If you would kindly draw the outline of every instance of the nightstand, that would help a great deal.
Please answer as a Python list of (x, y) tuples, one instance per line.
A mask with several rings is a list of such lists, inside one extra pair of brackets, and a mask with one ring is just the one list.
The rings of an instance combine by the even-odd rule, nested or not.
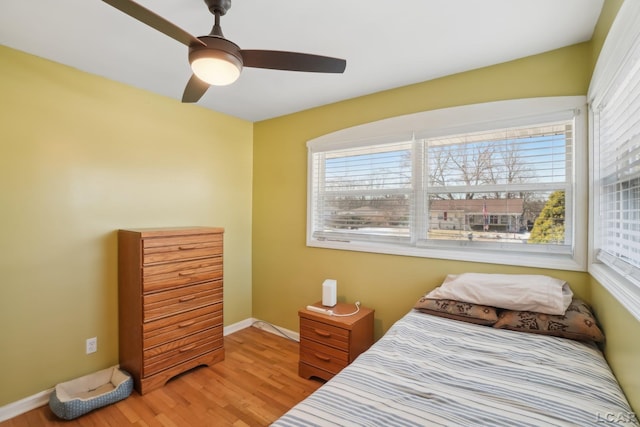
[[(328, 380), (353, 361), (359, 355), (370, 347), (373, 343), (374, 310), (360, 306), (359, 312), (353, 315), (341, 317), (310, 311), (305, 308), (299, 310), (300, 326), (300, 348), (299, 375), (307, 379), (314, 376), (322, 379)], [(335, 306), (330, 308), (336, 314), (345, 314), (354, 312), (356, 308), (355, 304), (339, 303)], [(324, 308), (319, 302), (312, 305)]]

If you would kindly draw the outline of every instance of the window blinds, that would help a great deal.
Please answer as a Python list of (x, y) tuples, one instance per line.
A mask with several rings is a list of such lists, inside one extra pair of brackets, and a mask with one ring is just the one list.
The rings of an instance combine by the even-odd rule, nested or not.
[(408, 237), (409, 230), (412, 184), (412, 142), (398, 142), (315, 153), (313, 159), (313, 171), (315, 210), (315, 234), (318, 238), (328, 232), (347, 234), (351, 235), (355, 234), (375, 236)]
[[(461, 235), (467, 243), (467, 233), (478, 228), (486, 230), (492, 228), (501, 232), (519, 233), (531, 228), (540, 210), (553, 198), (560, 202), (554, 220), (556, 237), (534, 242), (564, 246), (570, 253), (573, 241), (572, 227), (574, 111), (558, 114), (568, 119), (438, 137), (396, 142), (388, 142), (312, 151), (311, 175), (313, 232), (315, 238), (376, 241), (400, 240), (423, 243), (427, 240), (459, 240)], [(513, 243), (521, 244), (526, 235), (512, 236)], [(433, 228), (444, 229), (444, 233), (433, 232)], [(454, 216), (444, 218), (450, 211)]]
[[(627, 50), (616, 65), (615, 72), (608, 72), (609, 81), (605, 89), (599, 91), (592, 104), (594, 127), (595, 152), (599, 177), (598, 187), (599, 201), (597, 221), (598, 229), (598, 259), (612, 268), (636, 285), (640, 287), (640, 32), (635, 25), (635, 34), (626, 36)], [(640, 21), (636, 6), (635, 20)]]
[(475, 187), (483, 186), (484, 191), (500, 191), (505, 192), (532, 189), (558, 189), (558, 184), (564, 184), (571, 181), (573, 142), (573, 120), (566, 120), (557, 122), (532, 126), (507, 128), (427, 140), (430, 186), (432, 192), (473, 191)]

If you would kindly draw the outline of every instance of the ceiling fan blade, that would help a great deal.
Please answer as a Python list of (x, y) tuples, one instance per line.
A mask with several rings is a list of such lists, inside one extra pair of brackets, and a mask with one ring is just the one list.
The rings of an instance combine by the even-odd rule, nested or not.
[(194, 75), (192, 75), (187, 84), (183, 93), (182, 102), (189, 103), (195, 103), (202, 97), (209, 87), (209, 85), (198, 78)]
[(284, 51), (262, 50), (241, 50), (243, 61), (243, 66), (248, 67), (295, 71), (330, 73), (343, 73), (346, 67), (346, 60), (342, 59), (310, 54)]
[(102, 0), (106, 3), (134, 18), (161, 32), (170, 37), (188, 46), (199, 45), (207, 45), (189, 33), (152, 11), (131, 0)]

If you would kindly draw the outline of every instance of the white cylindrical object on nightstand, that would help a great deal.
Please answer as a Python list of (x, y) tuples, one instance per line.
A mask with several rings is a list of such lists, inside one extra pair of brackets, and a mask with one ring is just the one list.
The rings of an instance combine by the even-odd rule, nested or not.
[(336, 305), (337, 301), (337, 281), (333, 279), (326, 279), (323, 283), (322, 301), (322, 305), (325, 306), (332, 307)]

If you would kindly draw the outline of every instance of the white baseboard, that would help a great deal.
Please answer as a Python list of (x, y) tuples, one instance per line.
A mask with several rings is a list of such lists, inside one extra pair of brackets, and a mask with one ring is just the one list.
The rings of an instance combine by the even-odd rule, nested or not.
[(238, 331), (246, 328), (252, 326), (252, 325), (255, 320), (256, 319), (250, 318), (244, 320), (228, 326), (223, 327), (223, 335), (226, 336)]
[(257, 328), (274, 334), (283, 337), (300, 342), (299, 333), (277, 326), (273, 325), (269, 323), (258, 319), (254, 319), (252, 326)]
[(52, 388), (20, 400), (0, 407), (0, 422), (4, 421), (44, 405), (48, 404), (50, 394), (55, 390)]
[[(55, 390), (52, 388), (38, 393), (0, 407), (0, 422), (10, 419), (29, 411), (48, 404), (50, 395)], [(225, 336), (246, 328), (253, 326), (271, 333), (281, 336), (285, 334), (291, 339), (299, 341), (299, 334), (295, 332), (282, 328), (274, 326), (266, 322), (253, 318), (249, 318), (231, 325), (224, 327), (223, 332)]]

